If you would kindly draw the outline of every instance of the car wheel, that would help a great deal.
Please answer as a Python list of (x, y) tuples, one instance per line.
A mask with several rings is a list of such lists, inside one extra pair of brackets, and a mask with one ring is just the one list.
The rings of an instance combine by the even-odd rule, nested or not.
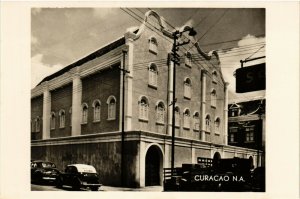
[(72, 186), (72, 189), (77, 191), (80, 190), (80, 181), (77, 179), (75, 179)]
[(98, 191), (99, 187), (90, 187), (92, 191)]
[(60, 177), (56, 178), (56, 182), (55, 180), (56, 186), (58, 188), (62, 188), (63, 184), (62, 179)]

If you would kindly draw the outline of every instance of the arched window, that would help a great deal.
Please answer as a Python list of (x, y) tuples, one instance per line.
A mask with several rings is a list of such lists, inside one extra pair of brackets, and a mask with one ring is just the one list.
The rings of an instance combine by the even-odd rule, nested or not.
[(216, 107), (217, 96), (216, 91), (214, 88), (211, 92), (211, 105), (212, 107)]
[(155, 54), (157, 54), (158, 49), (156, 48), (158, 48), (158, 44), (156, 38), (155, 37), (151, 37), (149, 40), (149, 51)]
[(70, 126), (72, 126), (72, 108), (71, 106), (69, 110), (70, 118)]
[(158, 71), (157, 66), (153, 63), (151, 63), (149, 67), (149, 83), (147, 83), (151, 86), (157, 87), (157, 81)]
[(208, 132), (210, 132), (211, 128), (211, 122), (210, 115), (208, 114), (205, 119), (205, 121), (206, 129), (204, 129)]
[(220, 133), (220, 119), (221, 118), (217, 117), (214, 123), (215, 123), (215, 133), (218, 134)]
[(185, 55), (185, 65), (189, 67), (193, 66), (192, 65), (192, 56), (190, 52), (187, 52)]
[(59, 111), (59, 128), (64, 128), (65, 126), (65, 112), (63, 109)]
[(183, 121), (183, 127), (189, 129), (190, 127), (190, 110), (189, 109), (185, 109), (183, 113), (183, 119), (184, 123)]
[(116, 105), (117, 101), (115, 97), (111, 95), (112, 96), (109, 96), (107, 101), (108, 107), (108, 120), (112, 120), (116, 119)]
[(156, 108), (156, 122), (162, 124), (164, 124), (165, 108), (165, 107), (164, 103), (160, 101), (157, 105)]
[(213, 83), (217, 83), (217, 72), (215, 71), (213, 71), (212, 76), (212, 81)]
[(83, 103), (82, 106), (82, 118), (81, 123), (83, 124), (87, 124), (88, 118), (88, 105), (85, 103)]
[(195, 112), (193, 116), (193, 122), (194, 126), (193, 124), (193, 128), (195, 131), (199, 131), (200, 129), (200, 121), (199, 112)]
[(94, 112), (94, 122), (99, 122), (100, 120), (100, 109), (101, 105), (100, 100), (94, 100), (93, 104)]
[(175, 113), (175, 126), (178, 127), (180, 126), (180, 108), (177, 106), (176, 106), (174, 111)]
[(186, 78), (184, 81), (184, 98), (190, 99), (191, 97), (191, 82), (190, 78)]
[(55, 129), (55, 118), (56, 120), (55, 116), (55, 112), (53, 112), (51, 113), (50, 122), (50, 129)]
[(35, 130), (37, 130), (34, 132), (40, 132), (40, 119), (38, 116), (35, 121), (35, 128), (36, 126)]
[(149, 104), (148, 99), (144, 96), (142, 96), (139, 101), (139, 119), (144, 120), (148, 120), (148, 114)]

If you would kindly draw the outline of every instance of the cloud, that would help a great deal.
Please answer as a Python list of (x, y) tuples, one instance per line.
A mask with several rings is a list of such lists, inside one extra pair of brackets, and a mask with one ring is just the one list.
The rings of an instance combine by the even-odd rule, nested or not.
[(33, 15), (39, 14), (40, 13), (42, 9), (40, 8), (32, 8), (31, 11)]
[(58, 64), (51, 66), (47, 65), (42, 62), (43, 58), (43, 55), (41, 54), (36, 54), (35, 56), (31, 58), (31, 88), (34, 88), (41, 80), (47, 76), (48, 76), (63, 68), (63, 65), (59, 64)]
[[(252, 57), (259, 57), (265, 55), (265, 48), (263, 47), (265, 44), (265, 38), (258, 38), (254, 36), (248, 34), (239, 41), (238, 42), (238, 47), (230, 49), (225, 51), (223, 50), (219, 51), (219, 53), (221, 64), (222, 73), (224, 78), (226, 82), (229, 82), (229, 102), (244, 100), (248, 100), (254, 98), (258, 96), (265, 96), (265, 91), (249, 92), (250, 93), (239, 94), (235, 93), (235, 86), (236, 88), (234, 73), (236, 69), (241, 67), (240, 60), (244, 60), (250, 56)], [(244, 63), (244, 66), (248, 66), (251, 65), (265, 62), (265, 59), (259, 59), (251, 62)]]
[(102, 19), (108, 16), (109, 15), (111, 15), (115, 13), (116, 11), (116, 9), (114, 8), (93, 8), (93, 16), (99, 19)]

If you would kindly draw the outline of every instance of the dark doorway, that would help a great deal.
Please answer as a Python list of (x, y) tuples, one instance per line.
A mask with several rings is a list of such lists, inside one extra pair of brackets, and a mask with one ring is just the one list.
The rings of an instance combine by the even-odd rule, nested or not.
[(145, 181), (145, 185), (148, 186), (160, 185), (160, 178), (161, 168), (160, 170), (161, 164), (161, 154), (160, 149), (156, 146), (151, 146), (148, 150), (146, 156)]
[(219, 152), (216, 152), (213, 157), (213, 165), (216, 166), (218, 165), (220, 161), (219, 161), (221, 158), (221, 156)]

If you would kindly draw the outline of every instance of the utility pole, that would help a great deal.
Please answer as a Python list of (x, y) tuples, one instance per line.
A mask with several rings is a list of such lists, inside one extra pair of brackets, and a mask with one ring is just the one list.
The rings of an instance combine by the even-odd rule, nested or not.
[(121, 136), (121, 185), (124, 186), (125, 178), (124, 165), (125, 167), (125, 134), (124, 130), (125, 126), (124, 120), (125, 120), (125, 83), (125, 77), (126, 73), (129, 73), (129, 71), (125, 69), (125, 62), (127, 51), (125, 50), (122, 51), (123, 55), (123, 61), (122, 68), (120, 68), (120, 72), (121, 71), (123, 76), (122, 91), (122, 119)]
[(177, 100), (175, 95), (176, 87), (176, 65), (180, 65), (180, 55), (178, 55), (177, 51), (179, 50), (179, 46), (181, 46), (189, 43), (191, 41), (190, 40), (182, 42), (182, 43), (177, 42), (177, 39), (181, 37), (183, 32), (189, 31), (189, 36), (194, 36), (196, 35), (196, 31), (188, 26), (186, 26), (180, 33), (179, 29), (172, 33), (173, 39), (173, 44), (171, 56), (171, 60), (173, 63), (173, 96), (171, 106), (172, 104), (172, 129), (171, 156), (171, 173), (172, 177), (174, 173), (175, 153), (175, 105)]

